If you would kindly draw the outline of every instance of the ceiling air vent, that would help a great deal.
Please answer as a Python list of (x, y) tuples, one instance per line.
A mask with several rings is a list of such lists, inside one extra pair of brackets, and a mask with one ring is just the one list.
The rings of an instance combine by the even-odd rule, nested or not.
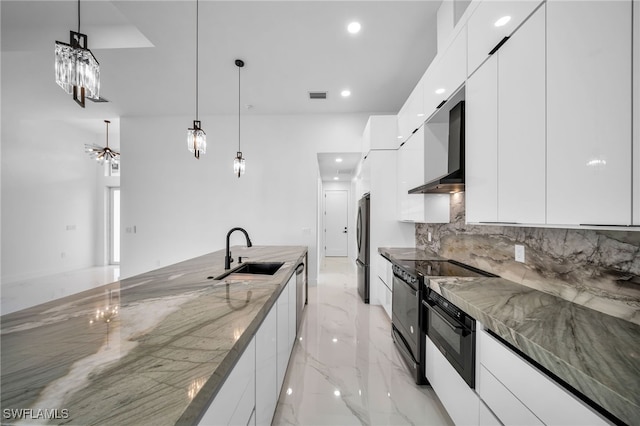
[(326, 99), (327, 97), (327, 92), (309, 92), (309, 98), (312, 99)]

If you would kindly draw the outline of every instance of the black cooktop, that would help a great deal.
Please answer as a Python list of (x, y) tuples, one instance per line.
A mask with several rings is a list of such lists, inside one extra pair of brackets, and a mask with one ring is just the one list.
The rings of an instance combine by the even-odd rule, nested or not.
[(411, 275), (417, 277), (442, 276), (471, 277), (496, 277), (496, 275), (487, 272), (453, 260), (393, 260), (395, 264)]

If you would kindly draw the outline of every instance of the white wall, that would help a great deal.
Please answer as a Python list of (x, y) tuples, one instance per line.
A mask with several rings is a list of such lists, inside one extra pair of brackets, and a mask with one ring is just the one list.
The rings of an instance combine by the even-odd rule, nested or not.
[(84, 153), (84, 143), (99, 143), (95, 134), (80, 127), (58, 120), (23, 119), (5, 114), (2, 118), (2, 207), (2, 282), (5, 283), (93, 266), (94, 260), (96, 209), (97, 164)]
[[(122, 225), (125, 230), (122, 236), (121, 273), (126, 277), (224, 248), (227, 231), (235, 226), (245, 227), (255, 245), (308, 245), (310, 281), (315, 283), (317, 275), (317, 205), (318, 177), (317, 152), (357, 152), (367, 115), (339, 115), (242, 116), (242, 150), (247, 160), (247, 173), (239, 179), (232, 173), (232, 164), (237, 148), (237, 116), (200, 117), (207, 136), (207, 152), (197, 161), (186, 148), (186, 131), (194, 117), (121, 117), (122, 172), (121, 179)], [(244, 245), (244, 237), (233, 234), (232, 245)]]

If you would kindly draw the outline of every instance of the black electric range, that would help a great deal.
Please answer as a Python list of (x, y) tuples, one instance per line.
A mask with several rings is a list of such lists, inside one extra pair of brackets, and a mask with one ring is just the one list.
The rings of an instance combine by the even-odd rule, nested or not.
[(392, 336), (395, 344), (403, 358), (417, 384), (427, 384), (424, 370), (425, 350), (425, 334), (422, 326), (423, 322), (421, 304), (422, 300), (427, 297), (427, 290), (425, 278), (438, 276), (461, 277), (477, 277), (496, 276), (489, 273), (453, 260), (394, 260), (393, 261)]

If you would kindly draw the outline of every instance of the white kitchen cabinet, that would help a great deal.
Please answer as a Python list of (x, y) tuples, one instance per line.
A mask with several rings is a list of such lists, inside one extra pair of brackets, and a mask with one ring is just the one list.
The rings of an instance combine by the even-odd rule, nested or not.
[(468, 40), (467, 59), (467, 75), (469, 76), (490, 56), (489, 52), (501, 42), (504, 37), (510, 36), (527, 17), (528, 17), (543, 0), (504, 0), (500, 1), (481, 1), (467, 21)]
[(376, 115), (369, 117), (363, 133), (363, 146), (362, 151), (364, 156), (372, 149), (396, 149), (399, 144), (397, 136), (397, 115)]
[(293, 348), (296, 339), (297, 331), (297, 297), (296, 274), (294, 273), (290, 279), (287, 285), (288, 289), (288, 296), (289, 300), (288, 307), (289, 310), (288, 315), (289, 332), (288, 333), (288, 343), (289, 347), (287, 355), (287, 363)]
[[(634, 133), (633, 138), (633, 156), (634, 154), (633, 163), (633, 199), (634, 203), (633, 210), (633, 224), (640, 227), (640, 114), (636, 113), (633, 117), (633, 129)], [(634, 49), (633, 56), (634, 65), (633, 66), (633, 85), (634, 83), (633, 92), (633, 111), (640, 112), (640, 78), (636, 77), (640, 75), (640, 42), (633, 42)], [(633, 7), (634, 16), (633, 33), (636, 34), (640, 33), (640, 7)]]
[(398, 113), (397, 118), (397, 126), (396, 147), (402, 142), (406, 141), (413, 133), (417, 128), (421, 126), (425, 119), (424, 113), (423, 94), (423, 86), (424, 76), (417, 84)]
[(256, 335), (256, 405), (255, 412), (257, 425), (270, 425), (276, 408), (278, 398), (277, 375), (277, 308), (274, 306), (266, 317)]
[(448, 135), (449, 131), (448, 114), (445, 114), (447, 119), (446, 122), (440, 122), (430, 121), (425, 123), (424, 128), (424, 179), (425, 183), (445, 175), (448, 173)]
[(569, 225), (593, 224), (602, 225), (630, 225), (632, 216), (632, 96), (632, 1), (562, 1), (548, 0), (547, 5), (547, 219), (548, 224)]
[(438, 57), (434, 61), (427, 71), (423, 84), (423, 91), (424, 113), (428, 117), (434, 113), (441, 104), (452, 96), (464, 82), (466, 78), (467, 44), (467, 32), (466, 27), (463, 27), (445, 51)]
[(567, 391), (484, 330), (477, 330), (477, 357), (481, 368), (478, 389), (480, 397), (504, 424), (551, 424), (574, 425), (604, 425), (609, 423), (584, 403)]
[(425, 337), (426, 341), (425, 356), (427, 361), (425, 365), (425, 374), (433, 389), (455, 424), (460, 425), (477, 425), (479, 421), (480, 399), (474, 390), (470, 388), (458, 373), (430, 339), (429, 337)]
[(486, 405), (481, 399), (480, 403), (479, 416), (479, 421), (478, 426), (502, 426), (502, 424), (490, 409)]
[(380, 302), (390, 319), (392, 318), (392, 291), (393, 285), (392, 281), (393, 275), (392, 266), (391, 262), (381, 255), (378, 255), (377, 270), (377, 282), (378, 282)]
[(218, 393), (201, 419), (199, 424), (204, 426), (211, 425), (247, 425), (253, 415), (255, 404), (255, 361), (256, 347), (254, 338), (247, 347), (220, 389)]
[(283, 289), (277, 301), (276, 307), (277, 311), (277, 392), (275, 393), (279, 394), (282, 387), (288, 363), (290, 351), (289, 334), (290, 334), (289, 330), (290, 326), (289, 321), (289, 311), (290, 309), (289, 290), (288, 286), (292, 283), (289, 281), (286, 288)]
[(468, 79), (466, 90), (466, 176), (467, 222), (493, 222), (539, 224), (545, 224), (545, 155), (545, 21), (544, 6), (541, 6), (505, 44)]
[(450, 219), (450, 211), (449, 194), (409, 194), (408, 191), (425, 183), (425, 137), (424, 126), (421, 126), (398, 150), (397, 165), (398, 177), (397, 182), (398, 186), (397, 197), (398, 217), (399, 221), (430, 223), (448, 223)]
[(467, 223), (492, 222), (498, 222), (498, 154), (498, 122), (497, 118), (498, 110), (498, 57), (494, 55), (468, 79), (466, 84), (465, 117), (465, 191), (466, 219)]

